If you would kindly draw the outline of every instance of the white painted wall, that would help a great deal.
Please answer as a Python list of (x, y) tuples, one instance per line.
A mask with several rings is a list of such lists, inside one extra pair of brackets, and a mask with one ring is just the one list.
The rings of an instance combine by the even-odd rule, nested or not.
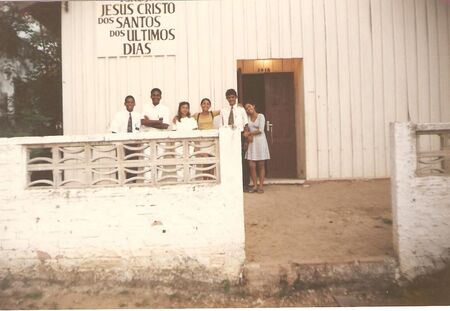
[(177, 1), (177, 51), (174, 55), (150, 57), (95, 58), (95, 3), (88, 1), (69, 1), (68, 12), (62, 9), (64, 128), (66, 134), (103, 133), (114, 112), (120, 109), (126, 94), (136, 95), (138, 111), (148, 102), (151, 87), (160, 87), (163, 91), (163, 100), (175, 114), (178, 101), (189, 100), (195, 113), (202, 97), (211, 97), (215, 110), (223, 105), (225, 89), (236, 86), (236, 61), (240, 59), (303, 58), (307, 179), (333, 178), (382, 177), (389, 176), (389, 123), (393, 121), (408, 121), (408, 113), (412, 122), (450, 122), (450, 16), (449, 1), (437, 0), (217, 0), (195, 1)]
[(416, 128), (439, 129), (450, 129), (450, 123), (444, 124), (417, 125), (412, 123), (391, 123), (391, 140), (392, 156), (391, 160), (392, 172), (391, 180), (394, 233), (394, 247), (398, 256), (400, 269), (403, 275), (410, 279), (420, 275), (426, 274), (442, 268), (450, 259), (450, 176), (439, 176), (417, 177), (415, 173), (417, 160), (416, 149)]
[[(44, 265), (58, 272), (71, 271), (91, 271), (99, 277), (115, 277), (121, 279), (157, 279), (171, 277), (170, 273), (186, 275), (193, 279), (220, 281), (226, 279), (237, 279), (245, 259), (244, 245), (245, 239), (240, 157), (240, 136), (228, 128), (220, 129), (220, 159), (221, 181), (218, 185), (197, 185), (154, 187), (114, 187), (90, 189), (25, 190), (26, 172), (26, 157), (23, 144), (49, 143), (63, 140), (68, 141), (80, 140), (80, 137), (60, 137), (0, 139), (0, 166), (2, 173), (0, 180), (0, 268), (1, 273), (8, 271), (22, 272)], [(82, 137), (88, 140), (108, 140), (112, 135)], [(164, 133), (136, 133), (136, 138), (150, 137)]]

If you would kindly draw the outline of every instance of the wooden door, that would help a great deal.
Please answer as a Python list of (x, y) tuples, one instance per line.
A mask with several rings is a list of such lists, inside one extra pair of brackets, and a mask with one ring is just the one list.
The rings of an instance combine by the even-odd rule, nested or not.
[(295, 106), (294, 77), (293, 73), (270, 73), (264, 74), (265, 114), (266, 120), (272, 125), (268, 135), (269, 146), (271, 158), (268, 162), (267, 177), (274, 178), (297, 178), (296, 134), (295, 119)]

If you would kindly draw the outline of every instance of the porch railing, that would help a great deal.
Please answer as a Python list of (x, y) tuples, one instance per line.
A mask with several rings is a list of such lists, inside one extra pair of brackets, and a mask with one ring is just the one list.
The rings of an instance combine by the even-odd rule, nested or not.
[(53, 143), (26, 145), (27, 163), (27, 188), (73, 188), (116, 186), (156, 186), (170, 184), (215, 183), (220, 182), (219, 161), (219, 137), (187, 137), (185, 138), (144, 139), (113, 141), (96, 141), (61, 143)]

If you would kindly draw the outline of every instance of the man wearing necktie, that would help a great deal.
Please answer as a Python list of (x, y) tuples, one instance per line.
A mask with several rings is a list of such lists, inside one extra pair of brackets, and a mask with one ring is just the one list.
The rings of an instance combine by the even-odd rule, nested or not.
[(127, 133), (129, 133), (133, 132), (133, 125), (131, 112), (129, 112), (129, 117), (127, 127)]
[(230, 106), (231, 109), (230, 112), (228, 120), (228, 125), (232, 127), (234, 126), (234, 113), (233, 106)]
[(241, 132), (241, 154), (242, 160), (243, 182), (243, 190), (246, 191), (248, 190), (250, 180), (249, 173), (248, 164), (245, 158), (245, 151), (244, 146), (245, 138), (243, 134), (244, 129), (248, 122), (248, 118), (247, 114), (245, 110), (242, 106), (237, 105), (237, 99), (238, 99), (236, 91), (233, 89), (228, 89), (225, 94), (227, 100), (229, 104), (228, 106), (222, 108), (220, 113), (222, 120), (222, 126), (228, 126), (237, 131)]
[(140, 128), (141, 119), (142, 117), (140, 113), (134, 111), (135, 104), (135, 100), (133, 96), (129, 95), (125, 97), (124, 105), (125, 109), (122, 109), (116, 113), (111, 123), (111, 127), (110, 129), (112, 133), (128, 133), (139, 132)]
[[(111, 124), (111, 133), (130, 133), (139, 132), (142, 117), (140, 113), (134, 111), (135, 104), (135, 100), (133, 96), (129, 95), (125, 98), (124, 107), (126, 108), (116, 113)], [(124, 148), (124, 157), (126, 157), (125, 161), (128, 160), (134, 160), (138, 158), (136, 157), (129, 156), (134, 153), (133, 150), (128, 149)], [(126, 172), (126, 179), (132, 178), (138, 176), (135, 174)], [(129, 147), (136, 147), (136, 145), (126, 145)], [(136, 168), (128, 168), (131, 170), (136, 170)]]

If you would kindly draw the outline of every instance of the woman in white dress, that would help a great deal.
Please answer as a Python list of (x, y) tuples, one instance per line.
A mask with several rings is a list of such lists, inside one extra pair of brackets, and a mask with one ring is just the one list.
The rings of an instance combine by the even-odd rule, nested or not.
[[(264, 131), (265, 123), (265, 118), (263, 114), (257, 113), (254, 103), (246, 103), (244, 106), (249, 117), (248, 126), (248, 130), (243, 135), (247, 137), (248, 143), (248, 148), (245, 157), (249, 162), (250, 174), (253, 184), (253, 188), (248, 191), (250, 192), (264, 193), (263, 187), (265, 175), (265, 161), (270, 159), (270, 155), (266, 136)], [(258, 168), (259, 181), (259, 185), (256, 171)]]

